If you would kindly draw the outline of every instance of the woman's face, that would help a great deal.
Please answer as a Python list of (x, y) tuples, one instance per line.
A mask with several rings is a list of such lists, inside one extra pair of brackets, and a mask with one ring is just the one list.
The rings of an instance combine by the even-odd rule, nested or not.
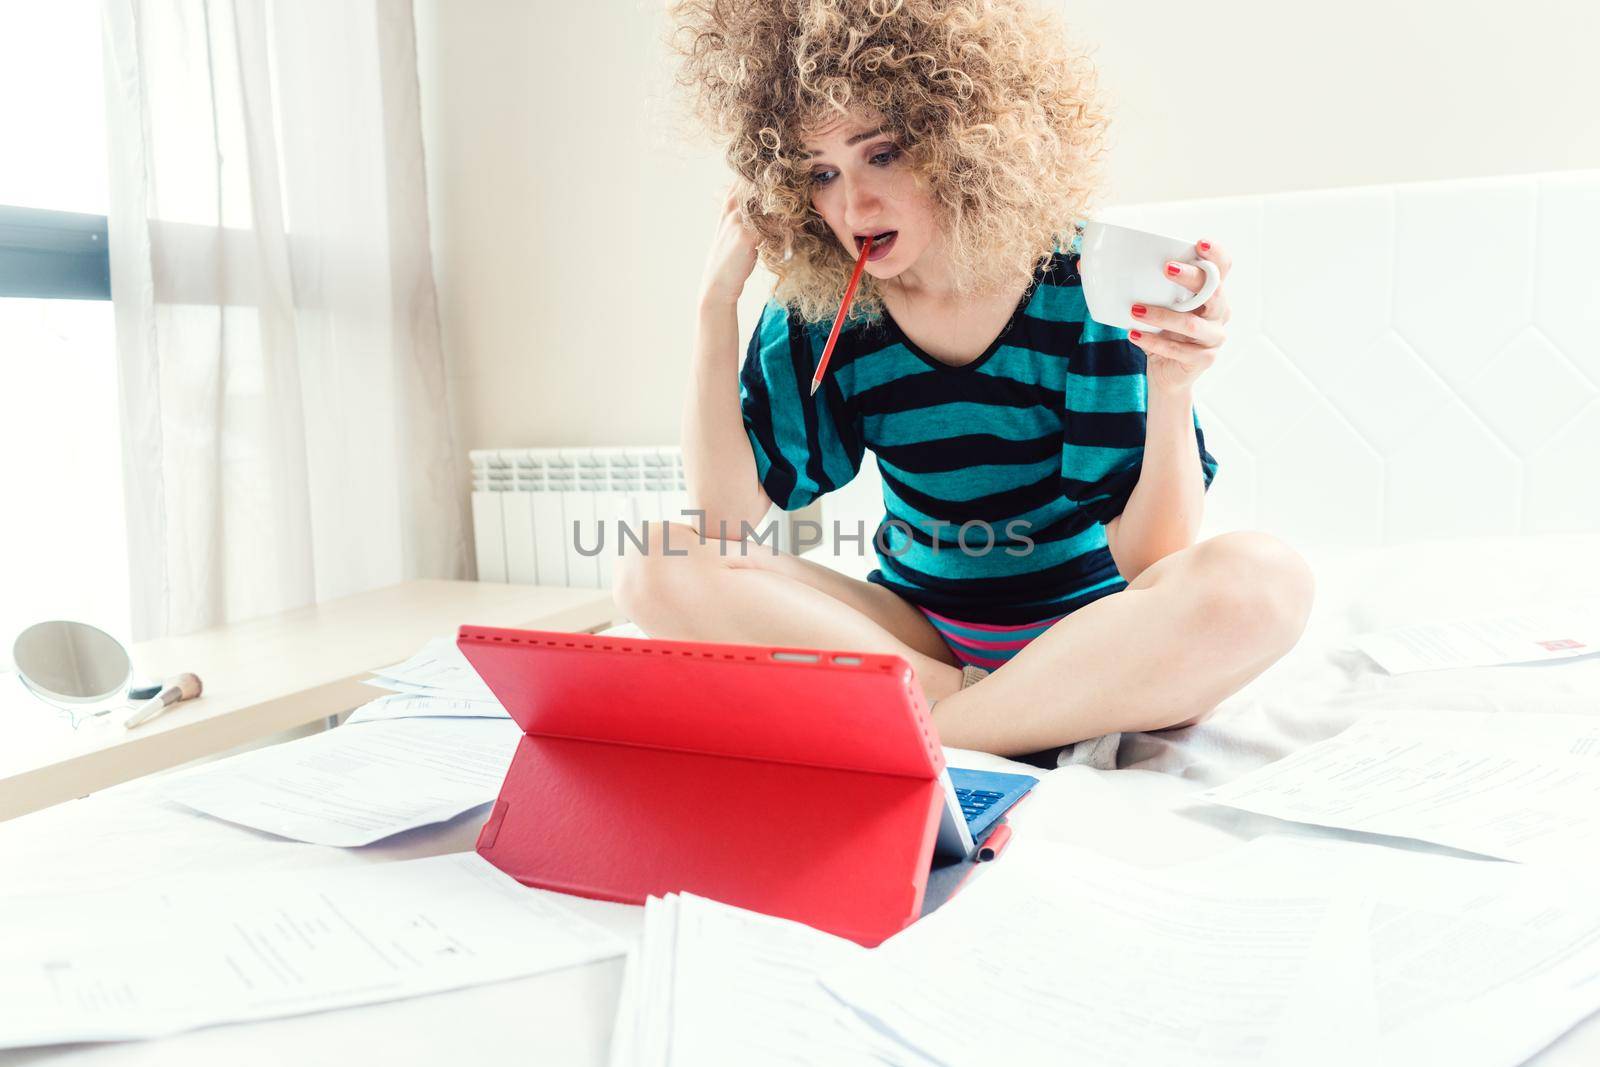
[[(865, 271), (877, 278), (918, 279), (918, 272), (904, 273), (918, 265), (929, 266), (925, 255), (935, 243), (937, 231), (932, 199), (918, 184), (908, 160), (876, 115), (868, 114), (817, 130), (806, 138), (802, 149), (809, 153), (811, 203), (853, 261), (859, 256), (866, 234), (876, 237)], [(893, 237), (878, 237), (892, 230)]]

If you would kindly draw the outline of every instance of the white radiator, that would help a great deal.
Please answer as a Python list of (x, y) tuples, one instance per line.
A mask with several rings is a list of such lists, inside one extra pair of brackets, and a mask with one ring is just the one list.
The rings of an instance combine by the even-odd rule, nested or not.
[[(661, 520), (692, 524), (694, 519), (681, 513), (689, 506), (679, 447), (550, 448), (477, 450), (469, 452), (473, 473), (472, 508), (479, 581), (599, 588), (610, 589), (620, 543), (632, 554), (645, 537), (645, 519), (653, 529)], [(783, 512), (774, 506), (763, 521), (759, 535), (766, 550), (791, 551), (791, 533)], [(768, 534), (768, 524), (776, 524), (775, 534)], [(622, 526), (632, 532), (624, 542)]]
[(471, 450), (473, 474), (472, 506), (479, 581), (599, 588), (609, 588), (618, 552), (620, 525), (625, 523), (638, 541), (644, 539), (643, 520), (690, 522), (681, 512), (688, 504), (679, 448), (673, 447)]

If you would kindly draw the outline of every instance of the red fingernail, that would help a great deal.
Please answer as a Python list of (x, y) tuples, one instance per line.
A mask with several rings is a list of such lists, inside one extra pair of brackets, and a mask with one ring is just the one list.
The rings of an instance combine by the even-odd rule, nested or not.
[(1134, 330), (1129, 333), (1130, 338), (1135, 339), (1140, 339), (1142, 336), (1141, 331)]
[(1147, 310), (1144, 305), (1136, 304), (1132, 306), (1132, 314), (1137, 317), (1142, 317), (1146, 314)]
[(1179, 274), (1179, 269), (1177, 265), (1169, 263), (1166, 267), (1166, 273), (1175, 276)]
[(1203, 252), (1210, 250), (1211, 246), (1209, 242), (1201, 241), (1198, 245), (1199, 249)]

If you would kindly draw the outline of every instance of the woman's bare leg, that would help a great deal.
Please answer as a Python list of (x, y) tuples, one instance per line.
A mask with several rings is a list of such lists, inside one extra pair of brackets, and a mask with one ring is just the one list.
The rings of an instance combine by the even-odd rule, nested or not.
[(948, 745), (1006, 755), (1030, 753), (1115, 732), (1154, 730), (1197, 721), (1284, 655), (1298, 641), (1309, 615), (1314, 583), (1309, 567), (1289, 546), (1265, 533), (1243, 531), (1216, 536), (1159, 560), (1137, 576), (1128, 588), (1085, 606), (1052, 626), (986, 678), (939, 701), (933, 714), (942, 741)]
[(644, 632), (656, 638), (766, 644), (897, 654), (909, 661), (927, 699), (939, 700), (959, 690), (962, 678), (958, 660), (920, 611), (884, 587), (854, 579), (816, 563), (745, 542), (707, 537), (703, 542), (693, 528), (679, 523), (651, 524), (644, 554), (630, 544), (618, 564), (613, 594), (619, 606)]

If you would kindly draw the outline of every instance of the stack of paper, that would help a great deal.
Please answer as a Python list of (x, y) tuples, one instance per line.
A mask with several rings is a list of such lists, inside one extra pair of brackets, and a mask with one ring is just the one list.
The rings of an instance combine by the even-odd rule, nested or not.
[(1590, 716), (1411, 711), (1366, 716), (1342, 733), (1234, 781), (1199, 793), (1200, 799), (1282, 819), (1358, 831), (1414, 838), (1486, 855), (1527, 862), (1593, 862), (1600, 859), (1600, 723)]
[(163, 793), (171, 800), (227, 821), (302, 841), (344, 847), (365, 845), (399, 832), (448, 819), (495, 798), (523, 733), (510, 719), (413, 718), (342, 726), (319, 734), (247, 752), (206, 765), (169, 781)]
[(920, 1065), (926, 1063), (873, 1030), (816, 984), (818, 971), (866, 953), (859, 945), (801, 924), (748, 911), (689, 894), (672, 894), (646, 901), (644, 931), (639, 950), (630, 956), (612, 1044), (611, 1067), (732, 1064)]
[(1589, 886), (1533, 868), (1417, 854), (1364, 845), (1268, 839), (1213, 861), (1160, 871), (1139, 870), (1065, 846), (1023, 842), (949, 904), (872, 951), (806, 927), (684, 894), (649, 900), (641, 946), (630, 959), (613, 1044), (611, 1067), (714, 1063), (973, 1064), (1056, 1061), (1092, 1065), (1322, 1064), (1447, 1062), (1464, 1067), (1511, 1067), (1600, 1007), (1600, 896)]
[(457, 647), (453, 635), (433, 638), (418, 652), (403, 662), (376, 671), (366, 684), (390, 691), (392, 695), (375, 700), (352, 713), (345, 724), (376, 720), (415, 717), (506, 717), (506, 711)]
[(559, 896), (522, 887), (472, 852), (387, 864), (201, 879), (70, 898), (8, 899), (0, 913), (0, 984), (6, 1006), (0, 1013), (0, 1047), (155, 1036), (219, 1023), (276, 1017), (397, 999), (525, 976), (621, 955), (625, 947), (612, 934), (555, 904)]

